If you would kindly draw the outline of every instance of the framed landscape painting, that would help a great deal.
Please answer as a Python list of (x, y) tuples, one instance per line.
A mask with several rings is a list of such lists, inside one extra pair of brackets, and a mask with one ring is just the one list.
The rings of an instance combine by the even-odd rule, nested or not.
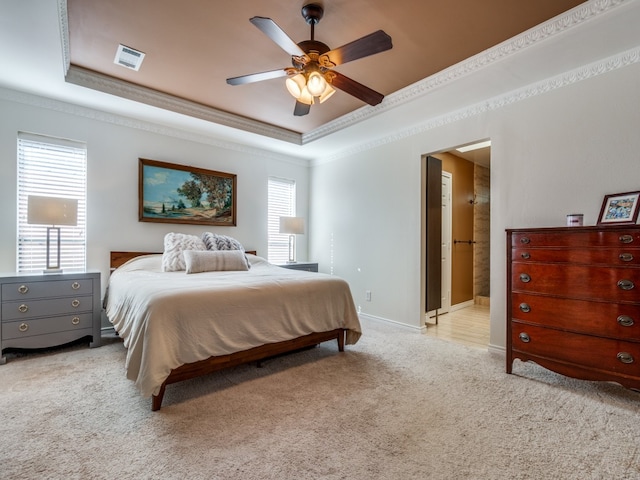
[(199, 168), (140, 158), (139, 163), (139, 221), (165, 223), (174, 223), (221, 226), (236, 226), (236, 175)]

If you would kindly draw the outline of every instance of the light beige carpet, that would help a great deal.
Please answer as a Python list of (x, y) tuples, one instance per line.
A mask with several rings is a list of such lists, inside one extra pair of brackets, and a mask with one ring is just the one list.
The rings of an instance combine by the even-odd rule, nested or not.
[(94, 350), (80, 345), (51, 353), (12, 357), (0, 370), (0, 479), (531, 479), (640, 479), (640, 395), (613, 384), (586, 382), (568, 379), (531, 364), (516, 363), (514, 376), (504, 374), (504, 359), (481, 350), (468, 348), (365, 320), (362, 340), (340, 355), (333, 343), (297, 354), (271, 360), (261, 370), (249, 365), (169, 387), (161, 411), (151, 413), (149, 400), (141, 398), (124, 373), (124, 347), (117, 341)]

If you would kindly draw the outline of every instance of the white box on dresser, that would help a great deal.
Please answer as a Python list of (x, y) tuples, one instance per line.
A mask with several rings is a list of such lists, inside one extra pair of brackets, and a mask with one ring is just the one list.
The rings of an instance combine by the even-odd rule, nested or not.
[(101, 343), (101, 301), (100, 272), (71, 272), (55, 274), (0, 274), (0, 364), (6, 363), (6, 357), (2, 354), (6, 348), (42, 348), (60, 345), (86, 337), (90, 337), (90, 347), (98, 347)]

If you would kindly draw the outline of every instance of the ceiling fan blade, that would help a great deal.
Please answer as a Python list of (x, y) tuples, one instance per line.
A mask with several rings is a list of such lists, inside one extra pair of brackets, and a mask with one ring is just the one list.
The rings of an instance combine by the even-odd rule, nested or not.
[(358, 82), (335, 71), (331, 71), (333, 78), (331, 84), (332, 86), (341, 90), (373, 106), (374, 106), (382, 102), (384, 95), (381, 94)]
[(304, 56), (305, 52), (270, 18), (260, 17), (251, 17), (250, 22), (259, 29), (286, 52), (293, 56)]
[(242, 85), (271, 79), (276, 78), (283, 77), (288, 75), (287, 69), (279, 69), (275, 70), (251, 74), (235, 77), (229, 78), (225, 81), (231, 85)]
[(382, 30), (379, 30), (371, 34), (332, 50), (320, 56), (319, 63), (323, 66), (329, 68), (391, 49), (392, 45), (391, 37)]
[(302, 116), (307, 115), (310, 111), (311, 105), (296, 101), (296, 102), (294, 110), (294, 115), (297, 116)]

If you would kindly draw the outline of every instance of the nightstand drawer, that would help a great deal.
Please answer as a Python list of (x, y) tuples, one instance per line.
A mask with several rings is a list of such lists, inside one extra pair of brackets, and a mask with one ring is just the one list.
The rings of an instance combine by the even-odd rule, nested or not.
[(89, 329), (87, 334), (91, 336), (91, 331), (93, 318), (91, 313), (83, 313), (76, 315), (66, 315), (58, 317), (34, 319), (32, 320), (28, 319), (23, 321), (6, 322), (2, 324), (2, 336), (3, 340), (7, 340), (38, 335), (44, 335), (71, 330), (76, 330)]
[(91, 279), (58, 280), (52, 281), (29, 281), (26, 278), (24, 282), (8, 283), (2, 285), (2, 302), (8, 301), (38, 298), (64, 296), (89, 295), (93, 294), (93, 283)]
[(6, 302), (2, 303), (2, 322), (7, 321), (34, 318), (45, 316), (51, 316), (69, 313), (70, 314), (93, 311), (93, 296), (78, 296), (76, 297), (57, 298), (51, 299), (34, 300), (19, 302), (21, 301)]

